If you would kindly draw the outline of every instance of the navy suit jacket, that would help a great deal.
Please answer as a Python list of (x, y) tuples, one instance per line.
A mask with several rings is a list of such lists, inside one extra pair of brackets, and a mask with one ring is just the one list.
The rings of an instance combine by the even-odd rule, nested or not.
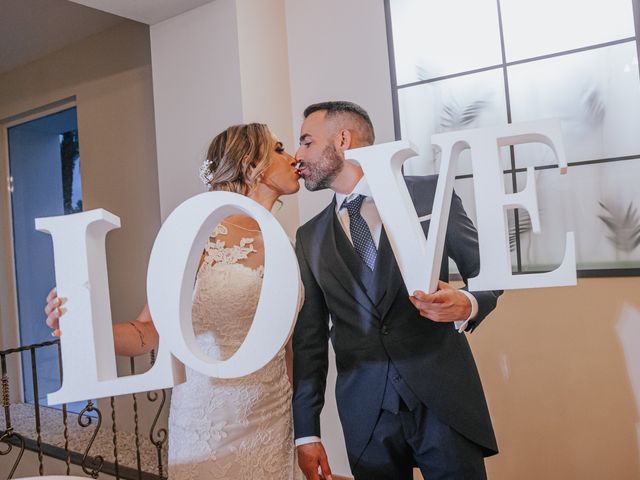
[[(294, 365), (294, 384), (293, 407), (295, 437), (320, 436), (320, 413), (323, 407), (328, 363), (328, 342), (330, 338), (336, 355), (337, 374), (336, 395), (338, 409), (350, 458), (357, 459), (368, 442), (380, 411), (390, 360), (417, 397), (445, 423), (483, 448), (486, 455), (497, 453), (497, 446), (479, 376), (465, 335), (457, 332), (451, 323), (437, 323), (421, 317), (410, 300), (384, 230), (380, 242), (375, 270), (376, 288), (368, 288), (358, 270), (359, 258), (353, 249), (341, 248), (348, 240), (336, 217), (335, 198), (328, 207), (297, 231), (296, 249), (305, 290), (304, 304), (298, 318), (293, 337)], [(465, 282), (479, 272), (479, 254), (476, 230), (466, 214), (458, 196), (453, 194), (440, 278), (448, 282), (448, 256), (454, 260)], [(438, 176), (423, 177), (405, 177), (418, 216), (430, 215)], [(473, 292), (479, 306), (478, 315), (468, 328), (473, 331), (495, 307), (500, 291)], [(427, 235), (429, 221), (421, 223)]]

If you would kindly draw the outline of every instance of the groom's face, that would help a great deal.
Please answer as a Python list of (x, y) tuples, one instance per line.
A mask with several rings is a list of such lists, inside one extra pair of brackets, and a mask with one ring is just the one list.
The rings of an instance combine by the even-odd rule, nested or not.
[(296, 159), (299, 164), (299, 174), (304, 180), (305, 186), (310, 192), (331, 187), (335, 179), (342, 170), (344, 165), (344, 158), (341, 151), (335, 145), (336, 136), (331, 119), (326, 119), (326, 111), (316, 111), (306, 117), (301, 127), (300, 146), (296, 153)]

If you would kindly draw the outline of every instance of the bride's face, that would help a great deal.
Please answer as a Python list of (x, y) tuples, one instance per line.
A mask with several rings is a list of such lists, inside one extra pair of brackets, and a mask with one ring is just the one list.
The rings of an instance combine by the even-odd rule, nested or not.
[(279, 195), (284, 195), (296, 193), (300, 189), (299, 180), (300, 177), (297, 171), (295, 158), (285, 151), (282, 143), (275, 138), (272, 143), (271, 150), (269, 157), (269, 165), (262, 175), (260, 182), (275, 192)]

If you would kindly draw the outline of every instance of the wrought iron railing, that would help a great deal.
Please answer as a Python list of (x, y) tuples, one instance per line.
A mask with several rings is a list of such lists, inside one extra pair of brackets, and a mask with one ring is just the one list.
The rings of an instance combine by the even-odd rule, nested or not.
[[(61, 406), (61, 412), (44, 407), (40, 403), (38, 387), (38, 372), (37, 355), (39, 350), (45, 348), (57, 348), (58, 358), (58, 368), (62, 378), (62, 366), (59, 339), (46, 342), (0, 351), (0, 381), (2, 409), (4, 416), (4, 429), (0, 429), (0, 459), (10, 459), (13, 452), (13, 460), (6, 478), (12, 478), (24, 457), (25, 450), (31, 450), (37, 454), (37, 475), (45, 475), (45, 455), (65, 462), (67, 476), (71, 471), (71, 465), (79, 465), (84, 473), (91, 478), (98, 478), (102, 473), (122, 480), (162, 480), (167, 478), (165, 466), (166, 462), (167, 429), (158, 425), (167, 401), (166, 390), (146, 392), (147, 407), (155, 407), (147, 437), (142, 437), (140, 425), (140, 394), (130, 395), (133, 405), (133, 445), (122, 437), (130, 434), (118, 430), (118, 419), (121, 412), (116, 406), (116, 397), (110, 397), (109, 402), (111, 428), (110, 432), (103, 431), (103, 414), (93, 401), (88, 401), (82, 410), (76, 414), (69, 412), (66, 404)], [(12, 383), (7, 360), (11, 355), (29, 354), (31, 362), (31, 376), (34, 405), (12, 402), (10, 387)], [(52, 437), (52, 428), (62, 429), (62, 441), (49, 443), (43, 434), (48, 433)], [(18, 426), (12, 415), (18, 409), (23, 422)], [(99, 435), (102, 440), (100, 453), (93, 453)], [(130, 374), (136, 373), (135, 358), (130, 358)], [(25, 428), (25, 412), (29, 413), (27, 421), (33, 420), (33, 428)], [(77, 435), (84, 443), (84, 448), (78, 448), (78, 442), (73, 436)], [(48, 417), (46, 429), (43, 431), (43, 413)], [(83, 440), (86, 435), (81, 431), (92, 429), (87, 440)], [(74, 417), (79, 428), (74, 428), (72, 422)], [(152, 351), (151, 364), (156, 360)], [(110, 451), (106, 459), (105, 447)], [(22, 368), (26, 368), (23, 361)]]

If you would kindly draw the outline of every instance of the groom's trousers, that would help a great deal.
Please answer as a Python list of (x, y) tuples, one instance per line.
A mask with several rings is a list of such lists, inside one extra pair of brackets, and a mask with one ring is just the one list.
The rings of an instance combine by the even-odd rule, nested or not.
[(469, 440), (439, 420), (433, 411), (419, 401), (404, 382), (391, 363), (382, 408), (370, 440), (356, 464), (351, 466), (356, 480), (411, 480), (413, 467), (418, 467), (426, 480), (486, 480), (483, 451), (480, 446)]

